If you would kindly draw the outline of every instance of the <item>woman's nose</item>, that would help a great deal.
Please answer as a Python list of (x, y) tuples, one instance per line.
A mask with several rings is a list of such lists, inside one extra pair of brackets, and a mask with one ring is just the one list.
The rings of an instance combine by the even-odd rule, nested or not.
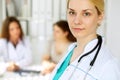
[(83, 24), (82, 23), (82, 17), (80, 15), (76, 15), (74, 19), (74, 23), (77, 25)]

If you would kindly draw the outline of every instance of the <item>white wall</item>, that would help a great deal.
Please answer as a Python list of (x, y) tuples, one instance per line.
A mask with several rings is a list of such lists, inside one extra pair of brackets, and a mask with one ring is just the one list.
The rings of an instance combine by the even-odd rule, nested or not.
[(5, 11), (5, 0), (0, 0), (0, 32), (1, 30), (2, 23), (5, 18), (6, 14), (5, 13), (6, 9)]
[[(2, 20), (2, 12), (0, 12), (0, 28), (1, 28)], [(2, 11), (2, 0), (0, 0), (0, 11)], [(0, 29), (0, 30), (1, 30), (1, 29)]]
[(106, 41), (108, 46), (111, 50), (114, 55), (120, 59), (120, 7), (119, 9), (120, 5), (120, 0), (108, 0), (107, 13), (107, 29), (106, 33), (107, 41)]

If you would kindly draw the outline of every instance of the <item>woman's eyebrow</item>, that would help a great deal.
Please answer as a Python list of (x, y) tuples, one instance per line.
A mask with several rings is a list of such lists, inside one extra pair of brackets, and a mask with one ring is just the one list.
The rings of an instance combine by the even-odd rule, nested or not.
[(84, 12), (88, 11), (92, 11), (93, 12), (95, 10), (91, 9), (85, 9), (83, 10)]
[[(81, 10), (85, 12), (86, 11), (95, 11), (92, 9), (85, 9)], [(70, 9), (68, 10), (75, 11), (75, 10), (71, 8), (67, 8)]]
[(67, 8), (70, 10), (75, 11), (75, 10), (71, 8)]

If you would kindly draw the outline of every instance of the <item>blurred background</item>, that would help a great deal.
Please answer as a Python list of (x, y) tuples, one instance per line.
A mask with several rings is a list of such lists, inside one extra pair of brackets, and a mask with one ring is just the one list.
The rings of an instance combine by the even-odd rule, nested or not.
[[(48, 52), (47, 49), (48, 51), (49, 44), (51, 40), (53, 31), (53, 23), (57, 22), (59, 20), (66, 20), (66, 1), (68, 0), (0, 0), (0, 31), (1, 29), (2, 23), (4, 19), (8, 16), (16, 16), (20, 21), (25, 35), (29, 37), (32, 45), (32, 52), (33, 56), (34, 64), (38, 64), (41, 62), (42, 56), (44, 53)], [(106, 5), (106, 10), (105, 14), (106, 16), (104, 19), (103, 23), (99, 29), (98, 28), (98, 33), (105, 37), (105, 45), (106, 43), (109, 49), (110, 47), (110, 49), (114, 56), (116, 56), (119, 60), (120, 58), (120, 26), (119, 22), (120, 24), (119, 18), (120, 20), (120, 8), (119, 10), (120, 4), (119, 6), (120, 0), (107, 0), (105, 1)]]

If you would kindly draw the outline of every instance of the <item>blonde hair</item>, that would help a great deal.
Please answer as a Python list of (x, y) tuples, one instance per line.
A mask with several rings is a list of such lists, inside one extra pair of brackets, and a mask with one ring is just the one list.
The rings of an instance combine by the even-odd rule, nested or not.
[[(94, 4), (96, 9), (97, 9), (98, 15), (100, 15), (103, 11), (104, 13), (104, 0), (90, 0), (90, 2)], [(70, 0), (67, 0), (67, 8), (68, 8)]]

